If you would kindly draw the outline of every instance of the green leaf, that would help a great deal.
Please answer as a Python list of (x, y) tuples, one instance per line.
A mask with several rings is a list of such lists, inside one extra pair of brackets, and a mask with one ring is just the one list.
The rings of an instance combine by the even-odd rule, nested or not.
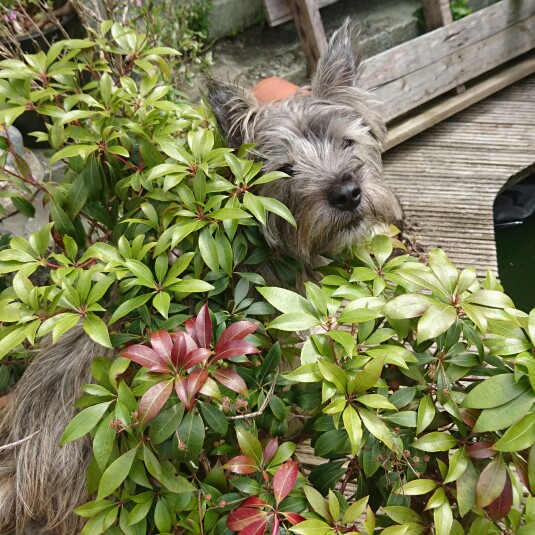
[(436, 535), (449, 535), (453, 532), (451, 530), (453, 523), (453, 513), (450, 505), (447, 500), (438, 507), (434, 509), (433, 514)]
[(151, 423), (149, 430), (149, 436), (152, 444), (155, 445), (160, 444), (173, 435), (181, 422), (184, 415), (185, 408), (180, 402), (168, 408), (161, 411)]
[(351, 504), (346, 510), (343, 515), (342, 520), (343, 525), (350, 524), (356, 522), (358, 518), (362, 515), (368, 503), (368, 495)]
[(393, 449), (394, 445), (392, 436), (389, 429), (377, 415), (372, 412), (359, 407), (358, 412), (365, 426), (371, 434), (386, 445), (388, 449)]
[(60, 446), (80, 438), (91, 431), (98, 423), (112, 402), (111, 400), (106, 402), (100, 403), (87, 408), (77, 414), (69, 423), (65, 429), (60, 440)]
[(464, 302), (495, 308), (514, 308), (514, 305), (511, 299), (504, 293), (494, 290), (488, 290), (482, 289), (475, 292), (468, 297), (464, 299)]
[(369, 308), (362, 308), (362, 304), (357, 301), (353, 301), (348, 304), (344, 309), (339, 317), (339, 323), (361, 323), (375, 319), (382, 316), (381, 314), (374, 310)]
[(331, 516), (328, 507), (327, 503), (321, 494), (314, 488), (307, 485), (303, 487), (303, 490), (312, 510), (313, 511), (328, 521), (331, 521)]
[(372, 239), (371, 246), (371, 250), (377, 261), (378, 266), (382, 268), (383, 265), (392, 253), (393, 247), (390, 238), (384, 235), (377, 235)]
[(133, 298), (126, 301), (119, 306), (112, 315), (107, 325), (111, 325), (123, 317), (127, 315), (132, 311), (135, 310), (143, 305), (152, 297), (153, 293), (145, 294)]
[(343, 413), (343, 419), (344, 427), (348, 434), (351, 446), (351, 454), (356, 456), (361, 446), (361, 442), (363, 433), (361, 420), (356, 410), (352, 406), (348, 405)]
[(505, 486), (506, 480), (506, 466), (500, 454), (486, 466), (480, 474), (476, 489), (476, 503), (478, 507), (485, 507), (489, 505), (500, 496)]
[(510, 452), (519, 451), (530, 448), (535, 442), (535, 413), (530, 413), (521, 420), (512, 426), (494, 446), (497, 451), (506, 452)]
[(201, 413), (206, 424), (209, 429), (214, 432), (222, 436), (226, 435), (228, 428), (228, 422), (224, 414), (218, 408), (213, 405), (209, 403), (204, 403), (200, 402)]
[(436, 304), (437, 302), (433, 297), (422, 294), (410, 293), (412, 294), (404, 294), (394, 298), (385, 305), (383, 312), (388, 319), (403, 319), (421, 316), (431, 304)]
[(331, 525), (319, 520), (312, 519), (301, 522), (295, 526), (289, 528), (289, 530), (297, 534), (302, 535), (325, 535), (331, 532)]
[(531, 409), (535, 400), (535, 393), (531, 390), (529, 390), (505, 404), (496, 407), (483, 410), (480, 415), (473, 429), (474, 433), (479, 433), (492, 431), (496, 431), (510, 427), (524, 417)]
[(131, 272), (140, 282), (144, 286), (154, 289), (156, 288), (156, 283), (153, 275), (151, 270), (145, 265), (141, 262), (137, 260), (130, 259), (125, 261), (125, 265)]
[(110, 340), (108, 330), (106, 325), (102, 319), (97, 316), (94, 313), (88, 312), (83, 321), (83, 326), (84, 330), (94, 341), (103, 346), (109, 348), (113, 347)]
[(199, 251), (206, 265), (217, 275), (219, 274), (219, 261), (217, 247), (216, 243), (208, 227), (201, 230), (198, 241)]
[(393, 491), (394, 494), (400, 494), (408, 496), (414, 496), (426, 494), (436, 489), (438, 485), (436, 481), (429, 479), (415, 479), (401, 486)]
[(97, 495), (99, 499), (111, 495), (122, 483), (127, 477), (137, 453), (137, 446), (119, 457), (105, 470), (100, 481)]
[(289, 223), (294, 227), (297, 227), (295, 220), (289, 209), (283, 204), (277, 200), (273, 198), (257, 196), (257, 197), (263, 204), (265, 209), (279, 216), (285, 220)]
[(198, 459), (203, 447), (205, 436), (205, 432), (203, 420), (199, 414), (193, 411), (189, 411), (184, 417), (177, 430), (177, 434), (185, 446), (185, 450), (179, 450), (176, 456), (179, 461)]
[(487, 378), (470, 391), (462, 402), (461, 406), (465, 408), (487, 409), (501, 406), (513, 400), (530, 389), (528, 381), (523, 381), (517, 382), (513, 373), (504, 373)]
[(149, 512), (154, 500), (154, 496), (147, 496), (148, 499), (143, 501), (135, 506), (130, 512), (127, 519), (126, 524), (127, 526), (131, 526), (136, 524), (140, 522), (147, 516)]
[(350, 381), (348, 388), (349, 394), (353, 394), (356, 392), (362, 392), (375, 386), (381, 375), (386, 361), (386, 356), (372, 358), (356, 376), (352, 379)]
[(457, 480), (462, 476), (468, 465), (468, 455), (465, 447), (462, 447), (453, 454), (450, 459), (448, 472), (446, 477), (443, 483), (450, 483)]
[(169, 309), (171, 302), (171, 297), (168, 293), (164, 291), (160, 291), (155, 295), (153, 299), (152, 304), (157, 311), (166, 319), (168, 318)]
[(304, 313), (312, 315), (315, 315), (315, 310), (306, 299), (297, 293), (282, 288), (272, 287), (265, 287), (261, 288), (258, 288), (259, 293), (274, 307), (281, 312), (286, 313)]
[(309, 329), (321, 325), (321, 321), (317, 318), (308, 314), (302, 313), (286, 313), (288, 314), (283, 314), (271, 322), (267, 327), (269, 329), (277, 329), (285, 331), (300, 331)]
[(429, 426), (433, 419), (435, 415), (435, 406), (431, 396), (427, 395), (422, 397), (419, 404), (417, 422), (417, 434), (419, 434), (425, 430)]
[(449, 259), (446, 254), (442, 249), (432, 249), (429, 253), (428, 260), (428, 264), (437, 277), (447, 290), (450, 295), (453, 294), (458, 278), (459, 274), (457, 269)]
[(245, 429), (241, 428), (236, 428), (236, 432), (238, 443), (243, 454), (244, 454), (251, 458), (256, 464), (256, 466), (261, 466), (262, 460), (262, 447), (259, 440), (249, 431)]
[(102, 472), (106, 469), (107, 464), (112, 454), (116, 437), (116, 431), (114, 427), (110, 426), (111, 421), (115, 418), (114, 412), (110, 412), (100, 423), (94, 437), (93, 444), (93, 454), (96, 462), (99, 468)]
[(339, 393), (345, 394), (346, 390), (347, 382), (347, 376), (344, 370), (340, 367), (330, 362), (322, 360), (319, 360), (317, 364), (320, 372), (324, 379), (334, 384)]
[(457, 313), (455, 307), (449, 304), (440, 304), (436, 303), (429, 306), (420, 319), (417, 327), (418, 339), (418, 343), (434, 338), (447, 331), (452, 324), (457, 320)]
[(458, 442), (456, 438), (446, 432), (431, 432), (416, 440), (412, 443), (412, 447), (428, 452), (433, 452), (446, 451), (450, 450), (456, 446)]
[(479, 474), (470, 460), (469, 460), (466, 468), (460, 478), (456, 480), (457, 496), (457, 500), (459, 507), (459, 514), (463, 517), (468, 513), (475, 504), (475, 492)]

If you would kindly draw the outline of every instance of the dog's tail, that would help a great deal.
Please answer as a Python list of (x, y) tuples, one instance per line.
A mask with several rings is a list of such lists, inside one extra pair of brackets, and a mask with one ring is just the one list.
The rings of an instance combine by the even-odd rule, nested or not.
[(91, 456), (91, 443), (86, 439), (77, 440), (61, 447), (58, 444), (66, 426), (76, 413), (73, 403), (81, 395), (81, 385), (91, 382), (90, 365), (96, 355), (111, 356), (110, 351), (92, 341), (80, 327), (76, 327), (61, 337), (56, 344), (45, 346), (30, 364), (12, 393), (9, 405), (0, 414), (0, 533), (52, 533), (56, 535), (72, 535), (81, 531), (83, 520), (72, 513), (73, 509), (87, 501), (88, 496), (85, 489), (85, 476)]

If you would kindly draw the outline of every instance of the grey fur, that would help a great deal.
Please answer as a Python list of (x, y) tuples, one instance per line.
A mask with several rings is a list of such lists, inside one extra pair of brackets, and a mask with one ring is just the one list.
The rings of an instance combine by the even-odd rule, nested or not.
[[(254, 156), (264, 161), (265, 172), (291, 167), (292, 177), (261, 186), (257, 193), (280, 200), (292, 211), (298, 226), (296, 230), (278, 216), (270, 214), (263, 234), (272, 249), (301, 260), (309, 273), (324, 262), (322, 255), (334, 255), (392, 224), (400, 224), (403, 214), (399, 201), (383, 180), (381, 153), (386, 130), (383, 122), (373, 107), (371, 95), (358, 88), (359, 57), (355, 51), (356, 31), (347, 21), (333, 36), (326, 52), (320, 60), (308, 94), (302, 91), (290, 98), (267, 105), (260, 105), (252, 96), (236, 85), (208, 80), (206, 97), (229, 144), (236, 147), (244, 143), (255, 143)], [(349, 183), (362, 192), (360, 203), (355, 210), (339, 210), (328, 200), (342, 185)]]
[(76, 327), (61, 337), (57, 344), (45, 346), (34, 359), (25, 372), (11, 396), (9, 404), (0, 414), (0, 445), (12, 444), (37, 432), (33, 437), (20, 444), (0, 451), (0, 533), (13, 532), (17, 534), (49, 533), (59, 535), (73, 535), (80, 532), (84, 522), (82, 518), (73, 514), (72, 510), (89, 499), (86, 489), (85, 476), (91, 456), (91, 444), (87, 438), (74, 441), (59, 448), (58, 443), (68, 422), (74, 417), (76, 410), (72, 405), (80, 397), (82, 385), (91, 382), (91, 363), (94, 357), (99, 355), (110, 356), (110, 351), (93, 342), (80, 327)]

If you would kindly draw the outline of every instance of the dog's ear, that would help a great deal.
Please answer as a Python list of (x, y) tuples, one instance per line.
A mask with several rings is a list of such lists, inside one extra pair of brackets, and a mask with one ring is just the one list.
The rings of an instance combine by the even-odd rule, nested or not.
[(357, 52), (356, 45), (358, 38), (358, 32), (355, 26), (347, 19), (342, 27), (337, 30), (330, 39), (327, 49), (320, 59), (317, 65), (316, 71), (312, 79), (312, 94), (317, 97), (322, 98), (328, 96), (329, 91), (347, 87), (354, 87), (356, 83), (358, 67), (360, 63), (360, 54)]
[(205, 78), (205, 89), (203, 97), (211, 108), (217, 120), (221, 132), (226, 139), (229, 146), (235, 148), (239, 148), (245, 141), (244, 137), (248, 127), (256, 111), (257, 104), (253, 97), (245, 92), (241, 87), (228, 83), (219, 82), (211, 78)]

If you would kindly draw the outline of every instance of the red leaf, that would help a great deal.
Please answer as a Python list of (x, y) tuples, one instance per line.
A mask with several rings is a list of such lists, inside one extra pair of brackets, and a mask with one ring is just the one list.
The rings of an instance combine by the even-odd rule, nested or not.
[(137, 344), (128, 347), (121, 352), (119, 356), (125, 357), (137, 363), (150, 369), (155, 366), (164, 367), (166, 372), (172, 371), (167, 368), (167, 363), (159, 356), (157, 352), (146, 346)]
[(194, 371), (189, 375), (186, 388), (186, 392), (188, 400), (188, 402), (192, 400), (200, 389), (208, 377), (208, 370), (204, 369)]
[(269, 505), (264, 500), (256, 496), (252, 496), (248, 498), (241, 504), (241, 507), (256, 507), (258, 508), (263, 507)]
[[(234, 473), (241, 474), (251, 474), (257, 472), (258, 468), (252, 458), (246, 455), (238, 455), (227, 462), (223, 467), (224, 468), (229, 470)], [(247, 506), (261, 506), (255, 502), (256, 503), (247, 503)], [(262, 506), (266, 503), (258, 498), (257, 499), (263, 502)], [(246, 505), (245, 503), (241, 505)]]
[(178, 377), (175, 380), (174, 387), (178, 397), (185, 407), (187, 407), (189, 411), (190, 409), (187, 394), (187, 379)]
[(228, 516), (226, 524), (228, 528), (234, 531), (240, 531), (250, 525), (263, 519), (267, 522), (268, 513), (264, 511), (260, 511), (256, 509), (240, 507)]
[(279, 514), (282, 514), (285, 518), (285, 519), (289, 521), (292, 525), (295, 525), (305, 521), (306, 519), (302, 516), (297, 513), (291, 512), (283, 512)]
[(181, 332), (183, 331), (178, 331), (176, 334), (171, 354), (171, 359), (173, 363), (177, 368), (182, 366), (187, 355), (198, 347), (194, 339), (187, 333)]
[(241, 340), (231, 340), (220, 347), (220, 350), (216, 352), (215, 358), (211, 360), (213, 362), (241, 355), (256, 353), (259, 353), (260, 351), (257, 347), (245, 341)]
[(142, 423), (146, 423), (155, 417), (159, 412), (171, 394), (173, 385), (173, 380), (158, 383), (149, 389), (143, 396), (139, 402), (138, 412)]
[(195, 342), (197, 346), (199, 346), (199, 342), (197, 337), (195, 325), (196, 325), (196, 318), (189, 318), (185, 323), (185, 327), (187, 332)]
[(280, 523), (278, 518), (275, 514), (273, 518), (273, 523), (271, 531), (271, 535), (277, 535), (278, 531), (279, 531)]
[(224, 386), (235, 392), (242, 394), (247, 394), (247, 386), (245, 382), (235, 371), (226, 369), (218, 369), (210, 372), (213, 378)]
[(293, 488), (296, 482), (298, 473), (298, 463), (294, 461), (288, 461), (281, 466), (274, 475), (273, 486), (274, 495), (277, 505), (288, 495)]
[(240, 321), (230, 325), (221, 335), (218, 340), (215, 347), (215, 351), (218, 352), (223, 345), (232, 340), (242, 340), (248, 335), (256, 331), (259, 325), (249, 321)]
[(197, 348), (192, 351), (186, 356), (181, 365), (181, 370), (187, 370), (198, 364), (203, 361), (208, 359), (212, 355), (212, 351), (209, 349), (201, 348)]
[(500, 496), (494, 501), (486, 507), (486, 509), (490, 517), (495, 521), (501, 520), (510, 512), (513, 503), (513, 499), (512, 484), (508, 473), (506, 473), (506, 481), (505, 486)]
[(268, 522), (268, 518), (264, 518), (253, 523), (248, 526), (240, 531), (238, 535), (264, 535), (266, 527)]
[(271, 438), (265, 447), (263, 457), (265, 462), (268, 463), (274, 456), (278, 448), (278, 439), (276, 438)]
[(495, 443), (488, 441), (484, 442), (480, 442), (474, 443), (467, 447), (467, 451), (469, 458), (474, 459), (485, 459), (490, 458), (496, 455), (496, 451), (491, 448)]
[(198, 314), (196, 320), (195, 324), (195, 328), (197, 339), (199, 343), (199, 347), (209, 348), (211, 343), (212, 335), (212, 325), (208, 304), (207, 302), (201, 309)]
[(164, 362), (170, 362), (170, 358), (173, 344), (170, 334), (164, 330), (159, 330), (159, 331), (151, 333), (151, 345), (154, 350), (158, 353)]

